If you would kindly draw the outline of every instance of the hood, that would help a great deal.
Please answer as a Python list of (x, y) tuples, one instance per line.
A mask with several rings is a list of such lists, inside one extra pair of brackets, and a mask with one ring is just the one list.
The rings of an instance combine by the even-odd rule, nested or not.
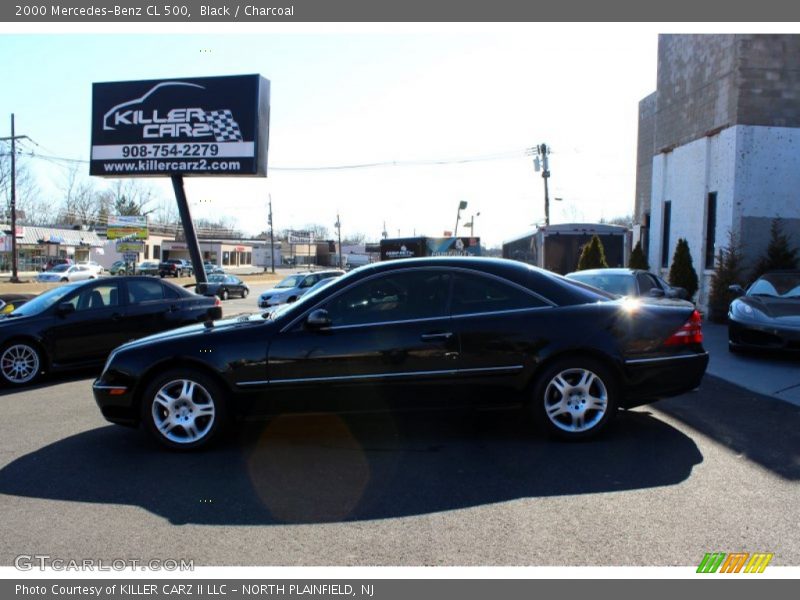
[[(158, 333), (123, 344), (116, 349), (121, 350), (134, 348), (149, 344), (163, 342), (190, 337), (211, 336), (217, 335), (236, 328), (245, 327), (253, 327), (259, 325), (267, 325), (268, 321), (263, 318), (260, 313), (257, 313), (243, 317), (231, 318), (214, 321), (212, 327), (202, 323), (194, 324)], [(207, 339), (203, 339), (203, 343), (207, 343)]]
[(758, 310), (769, 318), (779, 320), (788, 324), (795, 324), (800, 325), (800, 298), (789, 299), (765, 296), (746, 296), (738, 299), (738, 301), (750, 306), (755, 310)]

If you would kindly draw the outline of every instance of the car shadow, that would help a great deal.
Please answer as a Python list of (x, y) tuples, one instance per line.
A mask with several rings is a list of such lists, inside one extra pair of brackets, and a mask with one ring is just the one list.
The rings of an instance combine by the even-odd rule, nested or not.
[(267, 420), (242, 422), (221, 443), (202, 453), (165, 452), (140, 431), (107, 425), (59, 441), (19, 458), (0, 470), (0, 494), (94, 503), (136, 505), (177, 524), (240, 525), (358, 521), (426, 514), (525, 498), (597, 493), (675, 485), (687, 479), (702, 457), (694, 442), (678, 430), (642, 412), (622, 413), (601, 439), (580, 443), (556, 442), (533, 433), (517, 411), (420, 411), (382, 414), (281, 416)]
[(662, 401), (652, 406), (655, 412), (659, 411), (678, 419), (705, 435), (787, 480), (800, 480), (800, 407), (743, 388), (707, 374), (704, 378), (702, 386), (702, 401), (698, 401), (696, 396), (690, 394)]

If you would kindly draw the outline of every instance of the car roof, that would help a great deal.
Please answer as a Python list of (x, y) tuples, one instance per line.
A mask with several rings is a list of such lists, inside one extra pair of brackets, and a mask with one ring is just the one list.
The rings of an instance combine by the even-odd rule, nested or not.
[(649, 272), (642, 269), (618, 268), (600, 268), (596, 269), (589, 269), (571, 272), (566, 275), (568, 276), (580, 273), (581, 274), (593, 275), (608, 274), (616, 274), (633, 275), (641, 272), (644, 273)]

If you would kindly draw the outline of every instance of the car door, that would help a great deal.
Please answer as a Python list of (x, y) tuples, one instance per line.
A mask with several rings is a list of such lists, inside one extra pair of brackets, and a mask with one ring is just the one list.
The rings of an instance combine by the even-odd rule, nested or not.
[(124, 319), (125, 309), (119, 281), (104, 280), (92, 285), (83, 285), (75, 292), (64, 298), (60, 304), (68, 303), (73, 306), (74, 312), (61, 315), (55, 314), (52, 325), (45, 334), (53, 351), (53, 361), (60, 364), (67, 364), (103, 360), (113, 348), (127, 341), (129, 334), (128, 325)]
[(550, 338), (559, 334), (552, 321), (553, 304), (520, 285), (492, 275), (466, 270), (458, 270), (453, 273), (452, 297), (450, 307), (453, 323), (453, 331), (457, 334), (460, 351), (458, 363), (458, 382), (484, 382), (492, 384), (514, 384), (519, 376), (535, 362), (539, 350), (544, 347)]
[(413, 269), (382, 273), (357, 282), (308, 310), (305, 315), (319, 308), (327, 310), (331, 326), (320, 329), (309, 327), (303, 315), (275, 336), (269, 349), (269, 377), (271, 385), (306, 386), (320, 386), (324, 384), (353, 385), (393, 382), (442, 382), (454, 377), (458, 347), (447, 310), (450, 276), (444, 269)]
[(129, 279), (125, 282), (127, 289), (127, 319), (136, 326), (137, 331), (135, 337), (140, 337), (166, 330), (171, 327), (170, 323), (175, 321), (180, 313), (180, 301), (165, 299), (164, 285), (157, 279)]

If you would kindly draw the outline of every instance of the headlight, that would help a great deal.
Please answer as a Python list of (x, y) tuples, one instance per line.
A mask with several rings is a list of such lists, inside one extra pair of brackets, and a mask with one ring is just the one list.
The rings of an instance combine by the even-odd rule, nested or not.
[(755, 310), (749, 305), (745, 303), (741, 302), (735, 302), (732, 307), (732, 312), (737, 316), (750, 319), (757, 319), (759, 315), (759, 311)]

